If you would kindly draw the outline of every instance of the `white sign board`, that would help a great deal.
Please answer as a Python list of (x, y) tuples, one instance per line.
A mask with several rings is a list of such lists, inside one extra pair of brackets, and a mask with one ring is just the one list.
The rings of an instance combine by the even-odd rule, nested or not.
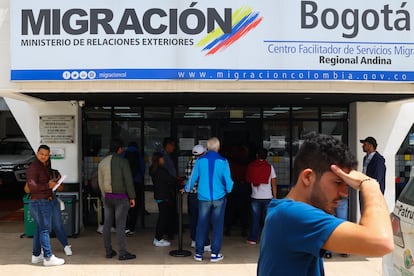
[(74, 129), (75, 124), (74, 123), (74, 116), (40, 116), (40, 133), (41, 143), (47, 143), (51, 144), (58, 143), (74, 143), (75, 136)]
[(14, 0), (10, 2), (11, 40), (11, 81), (51, 80), (133, 80), (148, 79), (243, 80), (266, 81), (273, 80), (364, 81), (413, 82), (414, 40), (414, 4), (410, 2), (395, 1), (325, 0), (302, 1), (298, 0), (233, 0), (229, 1), (215, 0), (193, 2), (178, 0), (158, 0), (146, 1), (124, 0), (115, 1), (103, 0), (40, 0), (36, 1)]

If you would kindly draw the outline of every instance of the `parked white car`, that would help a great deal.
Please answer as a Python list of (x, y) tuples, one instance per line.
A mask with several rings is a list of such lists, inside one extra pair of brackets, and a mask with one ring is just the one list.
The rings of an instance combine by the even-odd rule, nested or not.
[(26, 182), (26, 170), (30, 164), (35, 158), (35, 154), (30, 145), (25, 138), (17, 137), (19, 138), (5, 138), (0, 141), (0, 178), (14, 178), (13, 180), (20, 182)]
[(412, 166), (410, 174), (410, 178), (395, 204), (395, 208), (391, 214), (391, 219), (394, 237), (394, 251), (391, 253), (383, 257), (383, 275), (387, 276), (402, 275), (414, 275), (414, 261), (413, 257), (414, 253), (414, 166)]

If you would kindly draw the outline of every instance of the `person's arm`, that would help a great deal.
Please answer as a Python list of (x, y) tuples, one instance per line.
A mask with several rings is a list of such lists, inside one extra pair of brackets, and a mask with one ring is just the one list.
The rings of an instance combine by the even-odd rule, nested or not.
[(192, 171), (184, 187), (184, 189), (186, 192), (190, 192), (193, 188), (195, 183), (198, 181), (199, 175), (199, 170), (200, 162), (196, 162)]
[(193, 156), (187, 163), (186, 167), (184, 171), (184, 173), (185, 179), (189, 179), (193, 168), (195, 164)]
[(135, 203), (135, 199), (129, 199), (129, 201), (130, 205), (129, 203), (130, 208), (131, 208), (135, 207), (136, 201)]
[(226, 191), (227, 194), (231, 192), (233, 188), (234, 182), (232, 179), (231, 174), (230, 166), (228, 161), (226, 159), (223, 165), (224, 165), (223, 171), (223, 175), (225, 183)]
[(98, 187), (100, 191), (101, 195), (101, 197), (103, 200), (105, 196), (104, 187), (104, 183), (103, 185), (104, 179), (104, 175), (103, 177), (104, 172), (102, 168), (100, 167), (102, 166), (98, 166)]
[[(51, 170), (55, 172), (54, 173), (55, 178), (52, 180), (56, 181), (56, 184), (62, 176), (61, 175), (59, 171), (57, 170), (53, 170), (53, 169)], [(64, 185), (62, 182), (56, 190), (58, 192), (62, 192), (64, 189)]]
[(273, 198), (276, 199), (277, 197), (277, 183), (276, 174), (273, 166), (271, 165), (270, 164), (271, 171), (270, 176), (271, 180), (270, 181), (272, 192)]
[(382, 194), (384, 194), (385, 188), (385, 180), (386, 172), (385, 161), (383, 158), (379, 158), (382, 156), (377, 156), (379, 157), (375, 160), (375, 164), (373, 164), (374, 169), (372, 177), (376, 179), (378, 182), (379, 183)]
[(277, 196), (277, 185), (276, 178), (272, 178), (271, 181), (271, 185), (273, 198), (275, 198), (276, 200)]
[(25, 193), (29, 194), (30, 192), (30, 190), (28, 182), (26, 182), (24, 188)]
[[(135, 206), (136, 191), (135, 190), (133, 182), (133, 179), (129, 163), (126, 159), (122, 159), (118, 161), (121, 162), (121, 168), (125, 186), (126, 192), (127, 193), (130, 200), (130, 206), (133, 207)], [(132, 204), (131, 200), (134, 200), (134, 204)]]
[(354, 170), (349, 173), (346, 173), (336, 166), (332, 164), (331, 170), (349, 185), (356, 190), (360, 190), (363, 198), (363, 212), (359, 224), (345, 221), (336, 228), (326, 242), (322, 248), (336, 252), (372, 256), (382, 256), (392, 251), (394, 246), (393, 241), (393, 235), (389, 212), (377, 181), (360, 172)]

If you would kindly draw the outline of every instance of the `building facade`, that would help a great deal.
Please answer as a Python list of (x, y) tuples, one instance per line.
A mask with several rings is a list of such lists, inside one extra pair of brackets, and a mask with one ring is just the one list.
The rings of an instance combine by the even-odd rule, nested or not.
[[(414, 51), (412, 31), (414, 8), (407, 3), (379, 1), (375, 6), (355, 0), (344, 3), (339, 1), (291, 1), (287, 4), (280, 1), (234, 1), (230, 3), (219, 1), (204, 3), (176, 1), (153, 1), (143, 4), (130, 0), (102, 5), (100, 1), (58, 1), (44, 0), (31, 3), (20, 0), (8, 1), (0, 0), (0, 56), (0, 93), (24, 134), (35, 150), (43, 142), (51, 145), (55, 157), (54, 166), (68, 174), (68, 182), (78, 186), (93, 185), (93, 173), (100, 157), (104, 155), (111, 137), (121, 137), (125, 142), (136, 140), (147, 156), (159, 147), (163, 137), (176, 137), (180, 146), (176, 156), (179, 172), (190, 154), (189, 150), (194, 144), (202, 143), (211, 136), (219, 136), (226, 151), (243, 144), (251, 151), (262, 145), (270, 150), (269, 160), (275, 165), (280, 185), (289, 185), (292, 181), (290, 172), (294, 155), (304, 136), (311, 131), (335, 135), (348, 144), (362, 163), (363, 153), (358, 139), (374, 136), (387, 163), (386, 199), (390, 209), (394, 207), (396, 179), (404, 178), (406, 168), (411, 166), (411, 144), (407, 142), (414, 120), (414, 74), (412, 67)], [(354, 211), (358, 201), (352, 197)], [(351, 215), (356, 220), (356, 211)]]

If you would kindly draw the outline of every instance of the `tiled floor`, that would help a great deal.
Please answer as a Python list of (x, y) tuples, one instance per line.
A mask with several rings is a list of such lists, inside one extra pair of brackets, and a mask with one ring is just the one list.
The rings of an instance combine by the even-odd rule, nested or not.
[[(171, 247), (163, 248), (157, 248), (152, 245), (153, 234), (154, 228), (140, 229), (133, 237), (127, 237), (127, 249), (137, 255), (137, 259), (128, 261), (120, 261), (116, 258), (106, 259), (104, 255), (102, 236), (95, 232), (95, 227), (85, 228), (77, 238), (69, 238), (73, 251), (73, 256), (65, 257), (62, 248), (56, 239), (52, 237), (52, 247), (56, 256), (65, 258), (66, 264), (60, 267), (50, 267), (46, 268), (40, 265), (34, 265), (30, 263), (32, 239), (27, 237), (19, 238), (24, 228), (23, 222), (0, 222), (0, 259), (1, 275), (11, 275), (15, 276), (22, 275), (86, 275), (143, 275), (147, 276), (202, 275), (256, 275), (257, 260), (259, 247), (246, 244), (243, 238), (237, 235), (224, 238), (222, 252), (225, 257), (221, 263), (209, 263), (209, 254), (205, 254), (206, 260), (200, 263), (195, 261), (190, 257), (171, 257), (168, 252), (179, 248), (177, 239), (173, 241)], [(344, 276), (353, 275), (381, 275), (381, 258), (368, 258), (353, 256), (346, 258), (334, 255), (333, 259), (325, 261), (326, 275)], [(190, 241), (188, 230), (183, 234), (183, 250), (189, 250)], [(115, 234), (113, 234), (114, 249), (117, 249)]]
[[(152, 193), (146, 193), (146, 208), (151, 214), (145, 217), (145, 229), (139, 228), (135, 235), (127, 238), (127, 249), (137, 255), (137, 259), (121, 262), (117, 258), (105, 259), (104, 254), (102, 236), (95, 232), (96, 227), (92, 226), (82, 229), (78, 238), (69, 238), (74, 254), (69, 257), (64, 256), (63, 250), (57, 239), (52, 238), (52, 247), (56, 256), (65, 258), (66, 264), (60, 267), (50, 267), (46, 268), (40, 265), (32, 265), (30, 261), (31, 255), (32, 239), (27, 237), (19, 238), (24, 231), (24, 222), (0, 222), (0, 263), (1, 275), (40, 275), (83, 275), (92, 276), (115, 275), (119, 276), (130, 275), (158, 276), (209, 275), (236, 275), (241, 276), (256, 275), (257, 262), (259, 249), (259, 245), (252, 246), (245, 243), (245, 239), (241, 237), (236, 228), (231, 237), (224, 237), (222, 250), (224, 261), (217, 263), (210, 263), (209, 254), (205, 254), (204, 262), (195, 262), (192, 257), (176, 257), (170, 256), (169, 252), (179, 248), (177, 239), (173, 240), (171, 247), (157, 248), (152, 245), (155, 224), (157, 217), (157, 206), (152, 198)], [(335, 255), (332, 259), (325, 261), (325, 267), (326, 275), (344, 276), (355, 275), (382, 275), (381, 268), (381, 258), (368, 258), (353, 256), (346, 258)], [(191, 252), (189, 230), (185, 229), (183, 235), (183, 249)], [(186, 196), (183, 201), (184, 218), (186, 219)], [(113, 248), (117, 250), (115, 233), (113, 235)]]

